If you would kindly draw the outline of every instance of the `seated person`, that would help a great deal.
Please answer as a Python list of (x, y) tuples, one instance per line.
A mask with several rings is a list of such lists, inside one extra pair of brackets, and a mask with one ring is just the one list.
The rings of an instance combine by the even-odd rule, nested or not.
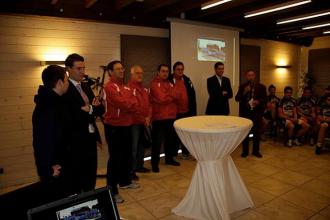
[(270, 85), (268, 88), (268, 92), (267, 101), (265, 112), (263, 118), (263, 122), (264, 120), (265, 127), (268, 127), (269, 123), (273, 123), (271, 125), (274, 123), (276, 123), (277, 117), (277, 111), (280, 100), (275, 94), (276, 94), (276, 88), (274, 85)]
[[(312, 89), (309, 87), (305, 87), (303, 91), (303, 92), (302, 96), (298, 99), (297, 104), (298, 124), (302, 125), (301, 131), (303, 133), (307, 133), (305, 132), (310, 131), (313, 138), (313, 128), (315, 124), (316, 116), (316, 111), (315, 109), (316, 105), (316, 101), (312, 95)], [(311, 145), (315, 144), (314, 143), (314, 141), (312, 137), (311, 139)]]
[(279, 104), (278, 110), (279, 118), (283, 120), (282, 121), (285, 127), (288, 131), (288, 139), (287, 146), (292, 147), (292, 143), (298, 146), (302, 145), (301, 144), (298, 139), (298, 138), (303, 136), (304, 134), (304, 130), (299, 130), (293, 142), (295, 128), (298, 129), (301, 127), (298, 123), (297, 111), (296, 106), (296, 101), (292, 96), (293, 89), (289, 86), (286, 86), (284, 90), (284, 96), (281, 100)]
[(319, 126), (318, 138), (315, 151), (316, 154), (320, 154), (321, 152), (323, 142), (329, 127), (330, 121), (330, 94), (328, 94), (323, 98), (325, 98), (325, 102), (319, 107), (320, 110), (317, 119), (317, 123)]
[(329, 95), (330, 93), (330, 84), (328, 87), (324, 89), (323, 95), (317, 100), (316, 113), (318, 115), (320, 110), (320, 106), (321, 106), (325, 103), (327, 95)]

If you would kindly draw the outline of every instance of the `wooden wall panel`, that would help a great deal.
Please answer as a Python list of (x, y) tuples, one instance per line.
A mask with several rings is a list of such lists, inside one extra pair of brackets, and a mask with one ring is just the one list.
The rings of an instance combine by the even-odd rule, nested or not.
[[(31, 120), (34, 107), (33, 99), (38, 87), (41, 83), (41, 73), (44, 67), (40, 66), (39, 62), (46, 59), (46, 54), (59, 54), (63, 59), (69, 54), (75, 52), (84, 56), (86, 60), (86, 73), (92, 76), (101, 76), (102, 71), (98, 66), (107, 64), (111, 60), (120, 58), (120, 34), (127, 34), (168, 38), (168, 30), (164, 29), (118, 25), (77, 20), (34, 16), (20, 16), (0, 15), (0, 138), (0, 167), (4, 168), (5, 173), (0, 175), (0, 191), (5, 191), (4, 188), (37, 180), (32, 147), (32, 125)], [(104, 140), (103, 148), (98, 150), (99, 160), (99, 168), (104, 170), (108, 157), (107, 147)], [(102, 124), (98, 123), (102, 135), (104, 134)]]

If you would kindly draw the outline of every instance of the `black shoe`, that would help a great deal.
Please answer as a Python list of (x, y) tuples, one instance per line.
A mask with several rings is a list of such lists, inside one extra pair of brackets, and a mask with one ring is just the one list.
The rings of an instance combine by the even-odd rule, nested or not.
[(242, 153), (241, 156), (242, 158), (246, 158), (248, 155), (248, 153)]
[(139, 181), (139, 177), (137, 176), (135, 172), (133, 172), (132, 175), (132, 180), (137, 181)]
[(176, 161), (172, 160), (174, 161), (168, 161), (164, 163), (167, 165), (180, 166), (180, 163)]
[(146, 173), (150, 172), (150, 169), (143, 167), (138, 169), (134, 172), (141, 173)]
[(159, 167), (152, 167), (152, 172), (157, 173), (159, 173), (160, 172)]
[(321, 151), (322, 147), (316, 147), (315, 152), (316, 155), (320, 155), (321, 153)]
[(258, 158), (262, 158), (263, 156), (259, 153), (261, 152), (257, 152), (255, 153), (251, 153)]

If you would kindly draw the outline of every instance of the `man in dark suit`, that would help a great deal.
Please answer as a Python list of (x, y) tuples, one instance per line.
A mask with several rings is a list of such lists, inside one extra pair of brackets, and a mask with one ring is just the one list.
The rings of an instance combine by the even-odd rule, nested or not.
[(104, 109), (99, 100), (94, 94), (89, 85), (83, 81), (85, 74), (85, 67), (84, 58), (77, 54), (71, 54), (66, 58), (65, 63), (66, 68), (69, 74), (69, 87), (67, 92), (65, 95), (67, 107), (71, 115), (73, 121), (73, 125), (71, 133), (72, 151), (71, 159), (73, 172), (73, 184), (77, 193), (94, 189), (96, 183), (97, 163), (97, 142), (101, 143), (101, 139), (95, 122), (96, 116), (100, 116), (104, 113)]
[(214, 66), (215, 71), (215, 75), (207, 79), (207, 87), (209, 95), (209, 99), (207, 104), (206, 113), (208, 115), (229, 115), (230, 111), (229, 106), (229, 102), (228, 100), (233, 97), (233, 95), (231, 85), (229, 78), (223, 76), (224, 72), (224, 64), (221, 62), (217, 62)]
[[(260, 159), (262, 156), (259, 151), (260, 147), (260, 134), (262, 126), (262, 119), (265, 108), (267, 102), (267, 98), (266, 87), (262, 84), (255, 82), (255, 72), (252, 70), (248, 70), (245, 75), (247, 82), (241, 85), (240, 86), (238, 91), (234, 99), (239, 102), (239, 116), (247, 118), (253, 120), (253, 126), (251, 132), (253, 135), (253, 150), (252, 154)], [(249, 153), (249, 133), (243, 141), (243, 151), (241, 155), (243, 157), (247, 157)]]

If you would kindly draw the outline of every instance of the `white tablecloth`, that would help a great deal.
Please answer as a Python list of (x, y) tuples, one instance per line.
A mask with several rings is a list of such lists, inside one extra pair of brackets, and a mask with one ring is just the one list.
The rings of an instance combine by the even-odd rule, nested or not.
[(230, 155), (241, 142), (245, 138), (252, 126), (252, 121), (244, 118), (229, 116), (197, 116), (182, 119), (175, 121), (174, 126), (178, 135), (191, 154), (196, 158), (198, 162), (192, 178), (190, 186), (185, 196), (178, 206), (171, 210), (177, 215), (196, 219), (215, 220), (225, 220), (230, 219), (230, 213), (248, 208), (253, 207), (253, 202), (242, 180)]

